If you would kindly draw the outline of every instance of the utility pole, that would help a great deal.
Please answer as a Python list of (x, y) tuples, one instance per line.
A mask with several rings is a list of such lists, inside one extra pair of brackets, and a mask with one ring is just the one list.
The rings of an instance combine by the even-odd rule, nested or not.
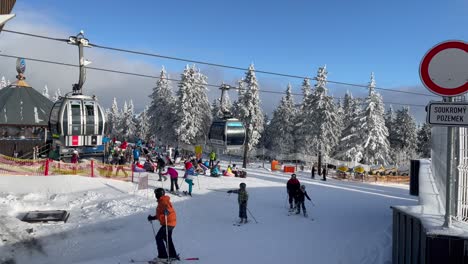
[[(244, 146), (243, 166), (244, 169), (248, 168), (247, 167), (247, 163), (248, 149), (250, 138), (250, 134), (252, 129), (251, 126), (250, 121), (248, 121), (248, 123), (246, 129), (246, 138)], [(247, 120), (250, 120), (250, 115), (247, 119)]]

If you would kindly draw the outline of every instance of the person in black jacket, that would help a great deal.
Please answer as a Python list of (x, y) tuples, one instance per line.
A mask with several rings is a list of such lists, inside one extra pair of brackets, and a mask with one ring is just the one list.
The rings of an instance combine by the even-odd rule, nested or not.
[(296, 198), (296, 207), (297, 209), (296, 214), (300, 214), (300, 210), (302, 206), (302, 208), (304, 216), (307, 217), (307, 214), (305, 204), (305, 198), (307, 198), (310, 202), (311, 200), (307, 193), (305, 189), (305, 185), (302, 185), (297, 193)]
[(294, 210), (293, 205), (293, 203), (298, 192), (300, 188), (300, 182), (297, 180), (296, 175), (297, 174), (292, 174), (290, 179), (288, 180), (287, 185), (287, 190), (289, 198), (290, 209), (288, 210), (292, 211)]
[(326, 177), (327, 173), (326, 166), (324, 166), (322, 172), (322, 178), (323, 176), (322, 180), (325, 181), (326, 181)]
[(158, 174), (159, 178), (158, 181), (162, 181), (162, 178), (164, 178), (164, 182), (168, 178), (162, 175), (164, 168), (166, 164), (164, 160), (161, 156), (158, 156), (157, 160), (157, 164)]

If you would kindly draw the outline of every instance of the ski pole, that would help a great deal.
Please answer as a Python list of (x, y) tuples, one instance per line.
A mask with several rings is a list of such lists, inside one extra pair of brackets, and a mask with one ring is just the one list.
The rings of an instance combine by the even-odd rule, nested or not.
[(166, 208), (164, 212), (165, 221), (166, 237), (166, 250), (168, 258), (166, 259), (168, 259), (168, 263), (170, 263), (169, 250), (169, 239), (168, 232), (167, 219), (168, 211)]
[(152, 228), (155, 241), (156, 247), (157, 248), (156, 234), (155, 231), (154, 226), (152, 220), (151, 223)]
[(312, 201), (311, 199), (310, 201), (315, 208), (315, 205)]
[(255, 218), (248, 208), (246, 208), (249, 213), (256, 223), (258, 224), (257, 220)]

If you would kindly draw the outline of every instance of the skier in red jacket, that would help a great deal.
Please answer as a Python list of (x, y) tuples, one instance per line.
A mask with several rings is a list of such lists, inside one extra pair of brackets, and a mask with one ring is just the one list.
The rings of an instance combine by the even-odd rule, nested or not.
[(297, 180), (296, 175), (297, 174), (292, 174), (290, 179), (288, 180), (287, 185), (287, 190), (289, 198), (290, 209), (288, 210), (292, 211), (294, 210), (293, 203), (294, 205), (296, 201), (295, 201), (297, 194), (297, 193), (300, 189), (300, 185), (301, 187), (299, 180)]

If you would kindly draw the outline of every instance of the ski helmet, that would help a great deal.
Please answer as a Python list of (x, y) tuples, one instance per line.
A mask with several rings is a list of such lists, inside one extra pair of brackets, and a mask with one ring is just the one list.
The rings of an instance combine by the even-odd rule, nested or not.
[(241, 184), (239, 185), (241, 189), (245, 189), (246, 188), (246, 184), (242, 182), (243, 183), (239, 183)]
[(157, 199), (158, 199), (165, 195), (165, 190), (162, 188), (158, 188), (154, 190), (155, 195)]
[(303, 190), (307, 189), (306, 188), (306, 186), (305, 185), (301, 185), (300, 189), (301, 188)]
[(296, 174), (292, 174), (291, 177), (292, 178), (296, 178)]

